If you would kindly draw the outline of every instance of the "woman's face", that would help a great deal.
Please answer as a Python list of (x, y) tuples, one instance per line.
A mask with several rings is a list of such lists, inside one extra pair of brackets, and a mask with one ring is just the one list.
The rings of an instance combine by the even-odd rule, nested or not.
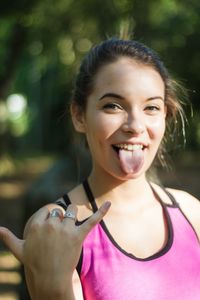
[(165, 130), (165, 122), (166, 110), (164, 102), (164, 96), (165, 92), (163, 80), (159, 74), (153, 68), (140, 64), (129, 58), (121, 58), (116, 62), (108, 64), (101, 68), (95, 76), (93, 90), (88, 98), (86, 110), (83, 114), (82, 119), (82, 127), (81, 131), (85, 133), (93, 160), (93, 172), (102, 175), (108, 174), (122, 180), (134, 178), (144, 175), (152, 163), (164, 134)]

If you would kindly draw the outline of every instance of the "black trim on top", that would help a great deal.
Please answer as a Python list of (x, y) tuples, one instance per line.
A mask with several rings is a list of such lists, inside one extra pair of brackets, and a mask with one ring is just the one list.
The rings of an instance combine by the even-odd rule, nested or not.
[(80, 278), (80, 276), (82, 267), (83, 259), (83, 248), (82, 246), (80, 257), (78, 263), (76, 267), (77, 272)]
[(85, 179), (82, 184), (83, 184), (84, 189), (88, 199), (92, 207), (93, 211), (94, 212), (95, 212), (99, 209), (98, 208), (96, 204), (96, 202), (90, 187), (87, 179)]
[(172, 201), (174, 205), (174, 207), (177, 207), (182, 215), (183, 215), (186, 220), (191, 227), (196, 237), (199, 244), (200, 244), (200, 240), (196, 231), (193, 225), (189, 219), (188, 218), (184, 211), (183, 211), (181, 207), (172, 194), (164, 188), (162, 186), (162, 188)]
[(62, 198), (63, 199), (57, 199), (59, 200), (55, 201), (55, 203), (62, 207), (64, 210), (67, 210), (67, 208), (71, 203), (71, 202), (67, 194), (64, 194)]
[[(179, 205), (179, 204), (176, 200), (174, 196), (164, 187), (160, 185), (159, 185), (162, 189), (167, 195), (172, 202), (172, 204), (167, 204), (165, 203), (166, 206), (180, 208)], [(152, 189), (156, 195), (158, 195), (157, 193), (151, 185), (151, 187)]]
[(69, 194), (65, 194), (64, 193), (63, 198), (67, 206), (69, 206), (71, 203), (71, 201), (68, 195)]
[[(154, 194), (158, 200), (162, 207), (167, 226), (167, 230), (168, 236), (167, 241), (164, 247), (160, 250), (154, 254), (146, 258), (141, 258), (137, 257), (131, 253), (126, 252), (124, 249), (122, 249), (114, 239), (103, 220), (101, 220), (100, 224), (107, 236), (116, 248), (122, 252), (122, 253), (131, 258), (136, 260), (143, 261), (147, 261), (155, 259), (163, 255), (167, 252), (168, 252), (171, 247), (173, 243), (174, 236), (172, 223), (167, 209), (165, 203), (163, 203), (159, 196), (156, 192), (152, 186), (151, 187), (151, 188)], [(93, 212), (96, 212), (98, 209), (96, 202), (91, 189), (87, 180), (86, 179), (83, 183), (84, 190), (93, 209)], [(174, 202), (175, 199), (169, 198), (173, 201), (174, 205), (176, 201)]]

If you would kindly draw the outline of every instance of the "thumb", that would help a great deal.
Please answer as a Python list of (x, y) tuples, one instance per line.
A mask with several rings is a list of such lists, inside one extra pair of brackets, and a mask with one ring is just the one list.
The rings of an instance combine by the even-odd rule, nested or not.
[(0, 238), (12, 253), (19, 261), (23, 263), (23, 250), (24, 240), (19, 239), (8, 229), (4, 227), (0, 227)]
[(108, 201), (106, 201), (92, 216), (88, 218), (88, 220), (83, 223), (82, 226), (84, 230), (85, 236), (89, 233), (89, 232), (95, 225), (101, 221), (108, 211), (111, 205), (112, 204)]

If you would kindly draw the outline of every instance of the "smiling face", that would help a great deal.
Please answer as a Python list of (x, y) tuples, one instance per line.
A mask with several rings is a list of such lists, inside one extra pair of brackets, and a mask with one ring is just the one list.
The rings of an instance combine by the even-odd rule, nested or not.
[(97, 73), (94, 79), (94, 83), (92, 92), (87, 100), (87, 104), (86, 111), (77, 113), (77, 109), (72, 109), (72, 115), (75, 127), (79, 132), (85, 132), (93, 162), (93, 173), (103, 176), (110, 175), (121, 180), (125, 180), (144, 175), (152, 163), (164, 134), (165, 130), (165, 122), (166, 110), (164, 101), (165, 93), (164, 83), (160, 75), (151, 67), (146, 66), (124, 57), (113, 63), (108, 64), (102, 67)]

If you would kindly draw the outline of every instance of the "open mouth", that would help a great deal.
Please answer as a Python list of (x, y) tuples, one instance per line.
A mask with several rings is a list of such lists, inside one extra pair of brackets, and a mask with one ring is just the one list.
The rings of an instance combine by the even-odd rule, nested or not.
[(111, 145), (116, 154), (119, 161), (119, 165), (124, 174), (135, 174), (139, 172), (144, 164), (145, 158), (144, 150), (149, 146), (141, 143), (120, 143), (118, 144)]
[(143, 150), (147, 147), (142, 144), (116, 144), (111, 146), (113, 147), (113, 148), (118, 155), (119, 153), (119, 151), (122, 150), (130, 151)]

